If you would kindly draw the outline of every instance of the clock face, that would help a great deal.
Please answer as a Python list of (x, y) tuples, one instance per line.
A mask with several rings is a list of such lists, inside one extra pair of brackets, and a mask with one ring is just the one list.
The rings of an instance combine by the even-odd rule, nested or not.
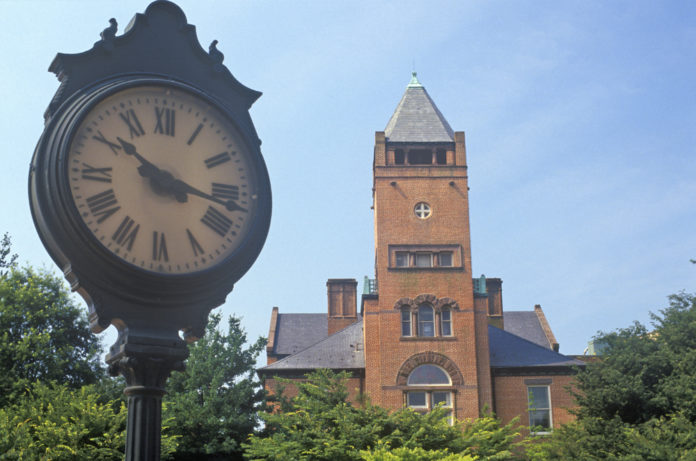
[(148, 85), (124, 89), (108, 96), (91, 108), (76, 130), (67, 155), (67, 171), (72, 198), (81, 219), (92, 234), (112, 255), (130, 264), (151, 272), (169, 274), (187, 274), (214, 267), (241, 246), (251, 228), (258, 205), (257, 177), (251, 155), (233, 123), (204, 98), (176, 87)]

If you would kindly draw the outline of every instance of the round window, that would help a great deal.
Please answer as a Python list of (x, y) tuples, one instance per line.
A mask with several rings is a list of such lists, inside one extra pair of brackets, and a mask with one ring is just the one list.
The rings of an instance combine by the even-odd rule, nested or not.
[(430, 217), (431, 215), (431, 208), (429, 204), (424, 202), (420, 202), (415, 206), (414, 211), (416, 215), (419, 219), (426, 219)]

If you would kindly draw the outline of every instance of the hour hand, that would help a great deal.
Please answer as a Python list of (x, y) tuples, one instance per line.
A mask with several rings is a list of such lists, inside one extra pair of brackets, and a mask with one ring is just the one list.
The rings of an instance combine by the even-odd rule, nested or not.
[(141, 164), (138, 170), (141, 176), (156, 179), (155, 177), (160, 175), (161, 171), (159, 168), (140, 155), (137, 151), (134, 145), (126, 141), (119, 137), (117, 137), (118, 142), (120, 143), (125, 153), (128, 155), (134, 156)]

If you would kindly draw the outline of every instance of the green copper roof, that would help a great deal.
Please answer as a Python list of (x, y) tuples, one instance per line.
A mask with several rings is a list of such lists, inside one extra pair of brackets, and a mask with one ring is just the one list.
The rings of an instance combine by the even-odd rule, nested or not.
[(417, 76), (417, 74), (414, 70), (412, 73), (412, 77), (407, 87), (410, 88), (423, 88), (422, 84), (418, 81)]

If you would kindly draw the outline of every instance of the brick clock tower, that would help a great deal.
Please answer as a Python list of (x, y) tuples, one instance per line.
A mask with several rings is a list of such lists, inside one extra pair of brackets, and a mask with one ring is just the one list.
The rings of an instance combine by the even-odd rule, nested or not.
[[(531, 311), (503, 311), (501, 279), (473, 277), (469, 217), (467, 162), (464, 132), (454, 132), (414, 74), (386, 129), (375, 134), (373, 200), (375, 240), (375, 280), (366, 279), (359, 311), (355, 279), (328, 279), (327, 284), (327, 314), (279, 313), (278, 307), (272, 310), (267, 349), (268, 364), (258, 370), (267, 390), (274, 392), (277, 377), (301, 380), (311, 371), (322, 368), (349, 372), (347, 386), (353, 400), (365, 393), (373, 404), (393, 410), (406, 406), (423, 413), (439, 405), (446, 407), (451, 419), (477, 418), (485, 407), (491, 409), (506, 423), (519, 416), (523, 424), (548, 429), (573, 419), (567, 409), (574, 404), (565, 388), (582, 362), (558, 353), (559, 346), (539, 305)], [(298, 389), (285, 385), (288, 397)]]
[(375, 404), (392, 408), (403, 406), (431, 408), (439, 403), (452, 408), (457, 417), (477, 417), (484, 405), (491, 406), (492, 402), (487, 324), (487, 304), (475, 305), (472, 276), (465, 132), (454, 133), (414, 73), (405, 93), (384, 132), (376, 132), (374, 155), (374, 184), (373, 188), (378, 296), (365, 296), (363, 301), (366, 392)]

